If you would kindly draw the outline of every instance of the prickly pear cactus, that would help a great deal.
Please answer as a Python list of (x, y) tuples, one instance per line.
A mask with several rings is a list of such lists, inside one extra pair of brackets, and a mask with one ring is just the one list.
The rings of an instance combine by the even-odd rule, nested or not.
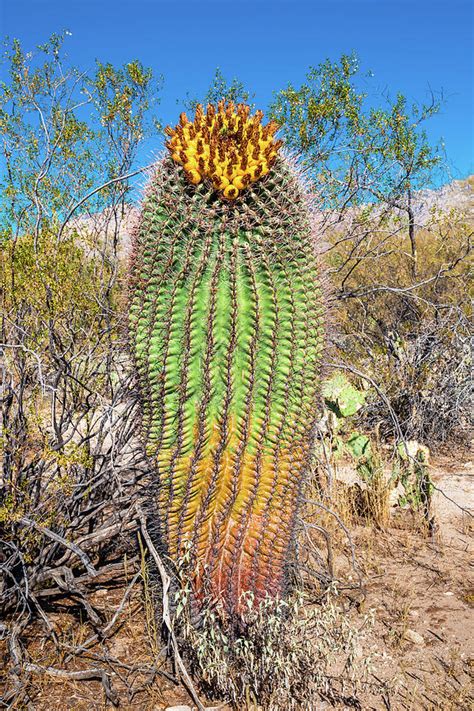
[(176, 561), (186, 550), (191, 556), (195, 597), (222, 601), (228, 613), (238, 614), (243, 593), (252, 593), (255, 601), (285, 593), (294, 550), (296, 517), (309, 454), (320, 386), (319, 373), (324, 334), (323, 303), (308, 198), (292, 163), (279, 153), (280, 142), (274, 140), (275, 124), (261, 125), (262, 113), (251, 116), (248, 106), (221, 103), (216, 107), (198, 108), (193, 122), (182, 113), (178, 127), (167, 129), (169, 154), (156, 165), (145, 196), (136, 233), (131, 272), (130, 338), (140, 386), (145, 446), (155, 465), (158, 484), (155, 506), (159, 535), (168, 555)]

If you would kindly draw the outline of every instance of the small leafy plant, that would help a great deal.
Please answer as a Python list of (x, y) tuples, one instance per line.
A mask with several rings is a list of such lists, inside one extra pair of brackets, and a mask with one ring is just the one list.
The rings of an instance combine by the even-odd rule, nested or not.
[(363, 684), (367, 683), (370, 659), (362, 655), (361, 650), (365, 632), (372, 624), (371, 616), (365, 616), (358, 627), (354, 626), (338, 606), (336, 589), (332, 586), (328, 588), (321, 604), (314, 604), (301, 590), (297, 590), (287, 599), (267, 597), (256, 604), (255, 596), (250, 591), (242, 595), (239, 607), (242, 611), (239, 627), (226, 624), (223, 605), (215, 602), (205, 605), (197, 616), (186, 571), (188, 563), (186, 554), (176, 567), (179, 585), (174, 597), (174, 627), (180, 639), (180, 645), (194, 675), (200, 682), (202, 690), (211, 698), (224, 698), (236, 709), (251, 709), (262, 708), (268, 711), (292, 711), (315, 708), (322, 698), (332, 702), (343, 701), (357, 705), (357, 694)]

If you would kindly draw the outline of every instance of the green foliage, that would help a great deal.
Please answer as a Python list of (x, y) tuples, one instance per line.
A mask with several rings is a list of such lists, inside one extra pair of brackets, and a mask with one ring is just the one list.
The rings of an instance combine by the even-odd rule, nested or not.
[(323, 394), (327, 407), (340, 418), (350, 417), (356, 413), (364, 404), (366, 397), (365, 393), (355, 388), (343, 373), (337, 373), (324, 383), (323, 390)]
[(14, 241), (6, 242), (0, 252), (1, 294), (3, 311), (13, 319), (21, 314), (23, 333), (22, 344), (33, 350), (42, 358), (50, 359), (50, 324), (54, 323), (57, 341), (64, 347), (79, 349), (89, 338), (91, 342), (97, 337), (101, 324), (102, 313), (100, 304), (97, 300), (97, 291), (101, 278), (107, 278), (107, 273), (99, 260), (92, 255), (87, 257), (74, 232), (68, 235), (58, 243), (54, 234), (42, 233), (37, 241), (31, 236), (24, 236)]
[(441, 163), (440, 147), (430, 145), (423, 128), (424, 124), (441, 110), (442, 100), (433, 95), (430, 104), (415, 104), (409, 108), (406, 97), (400, 93), (393, 99), (389, 96), (379, 97), (361, 89), (362, 81), (372, 75), (362, 76), (357, 55), (342, 55), (337, 61), (327, 60), (310, 69), (304, 82), (298, 87), (291, 85), (277, 93), (270, 109), (272, 116), (280, 125), (286, 144), (298, 154), (306, 166), (324, 206), (334, 209), (345, 209), (349, 206), (375, 200), (405, 208), (407, 195), (429, 183), (433, 169)]
[[(371, 109), (364, 121), (363, 130), (356, 145), (361, 151), (366, 169), (377, 179), (373, 189), (375, 197), (383, 197), (390, 195), (392, 199), (398, 199), (409, 190), (418, 190), (428, 185), (432, 170), (441, 163), (440, 147), (431, 145), (423, 128), (425, 122), (439, 113), (442, 101), (433, 97), (431, 104), (413, 104), (410, 108), (405, 96), (399, 92), (394, 100), (386, 99), (387, 107)], [(371, 151), (366, 151), (369, 144)]]
[(242, 103), (249, 104), (253, 109), (254, 107), (250, 100), (254, 97), (246, 88), (242, 81), (235, 77), (231, 80), (227, 79), (219, 67), (217, 67), (213, 78), (204, 96), (200, 98), (191, 98), (188, 94), (184, 104), (187, 111), (194, 112), (198, 104), (206, 105), (211, 104), (217, 105), (219, 101), (224, 100), (235, 104)]
[(359, 127), (360, 110), (365, 95), (357, 91), (353, 81), (359, 70), (358, 58), (354, 55), (341, 55), (340, 60), (333, 62), (328, 59), (309, 70), (305, 82), (298, 89), (291, 85), (277, 93), (271, 108), (271, 117), (280, 124), (286, 145), (297, 152), (302, 153), (305, 161), (313, 171), (319, 170), (332, 155), (334, 148), (334, 139), (340, 144), (349, 139)]
[(145, 68), (137, 59), (126, 64), (120, 69), (108, 63), (97, 62), (95, 75), (89, 80), (88, 91), (103, 130), (99, 130), (96, 139), (100, 143), (106, 139), (109, 145), (126, 147), (126, 151), (122, 151), (122, 160), (119, 166), (117, 162), (117, 156), (111, 153), (108, 162), (108, 178), (116, 177), (118, 170), (123, 174), (130, 170), (135, 147), (148, 135), (161, 129), (161, 124), (156, 116), (149, 117), (150, 109), (157, 100), (156, 92), (158, 87), (150, 68)]
[[(120, 68), (98, 63), (95, 73), (87, 74), (69, 64), (63, 50), (65, 35), (55, 34), (33, 52), (26, 52), (18, 39), (6, 44), (4, 58), (7, 79), (0, 83), (0, 121), (1, 149), (6, 169), (1, 179), (1, 211), (0, 238), (51, 229), (66, 216), (70, 208), (92, 188), (111, 178), (115, 178), (130, 170), (138, 143), (157, 128), (147, 119), (157, 98), (158, 85), (150, 71), (135, 60)], [(88, 204), (89, 209), (102, 210), (118, 193), (129, 190), (128, 184), (119, 182), (107, 192), (98, 193)]]

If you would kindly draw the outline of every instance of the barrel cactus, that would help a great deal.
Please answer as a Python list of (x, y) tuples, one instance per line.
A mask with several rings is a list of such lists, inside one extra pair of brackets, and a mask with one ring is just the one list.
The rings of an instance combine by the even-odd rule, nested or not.
[(257, 601), (286, 595), (295, 548), (296, 520), (310, 452), (320, 383), (320, 369), (324, 332), (324, 308), (309, 198), (292, 160), (281, 153), (274, 122), (262, 126), (262, 112), (251, 115), (249, 106), (220, 102), (217, 106), (197, 107), (193, 122), (183, 113), (176, 128), (167, 128), (167, 155), (155, 165), (145, 194), (135, 236), (130, 278), (130, 341), (137, 372), (142, 409), (143, 438), (156, 475), (157, 486), (153, 506), (158, 535), (166, 554), (175, 562), (187, 553), (196, 601), (219, 601), (228, 615), (238, 616), (244, 597)]

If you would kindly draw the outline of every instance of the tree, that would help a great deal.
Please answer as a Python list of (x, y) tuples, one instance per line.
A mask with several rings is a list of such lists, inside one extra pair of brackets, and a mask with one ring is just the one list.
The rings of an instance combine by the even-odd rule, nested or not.
[(411, 271), (413, 278), (417, 278), (417, 257), (416, 222), (413, 202), (414, 192), (432, 184), (432, 172), (441, 162), (440, 147), (430, 145), (423, 124), (441, 110), (441, 100), (432, 95), (430, 104), (415, 104), (409, 109), (405, 95), (398, 93), (394, 102), (387, 98), (387, 108), (371, 109), (364, 121), (364, 128), (358, 142), (358, 147), (363, 142), (371, 147), (370, 154), (363, 150), (359, 151), (370, 176), (369, 193), (377, 200), (406, 213), (408, 233), (411, 249)]
[(440, 146), (429, 141), (424, 127), (443, 106), (443, 96), (431, 94), (429, 102), (409, 105), (404, 94), (378, 97), (362, 90), (363, 78), (356, 55), (343, 55), (337, 62), (328, 60), (311, 69), (300, 87), (290, 85), (277, 93), (271, 108), (272, 117), (279, 122), (286, 144), (297, 154), (314, 190), (318, 241), (326, 255), (332, 287), (329, 297), (338, 323), (336, 348), (346, 365), (366, 372), (386, 395), (384, 402), (378, 397), (369, 408), (371, 424), (384, 422), (385, 432), (394, 432), (386, 405), (389, 400), (393, 413), (400, 417), (401, 431), (410, 437), (444, 439), (457, 429), (465, 429), (468, 357), (466, 351), (469, 311), (466, 284), (472, 230), (464, 214), (431, 212), (419, 219), (420, 190), (433, 185), (434, 171), (443, 164)]
[[(8, 80), (0, 84), (0, 120), (1, 152), (5, 168), (1, 184), (1, 230), (5, 237), (34, 232), (37, 238), (41, 230), (58, 224), (84, 195), (95, 186), (116, 179), (130, 171), (137, 154), (137, 146), (160, 125), (150, 113), (158, 98), (159, 82), (154, 80), (151, 70), (145, 68), (136, 59), (121, 68), (99, 63), (91, 76), (68, 64), (63, 48), (65, 35), (54, 35), (34, 52), (25, 52), (17, 39), (8, 45), (5, 57)], [(89, 211), (100, 209), (120, 196), (124, 200), (131, 186), (120, 180), (107, 190), (97, 192), (87, 205)]]
[(379, 209), (385, 206), (391, 211), (395, 208), (406, 213), (408, 234), (411, 246), (411, 270), (414, 278), (417, 273), (416, 222), (413, 206), (413, 192), (431, 184), (433, 169), (441, 164), (440, 147), (430, 144), (423, 129), (424, 123), (439, 112), (442, 104), (442, 96), (438, 99), (432, 94), (430, 104), (414, 104), (409, 110), (405, 96), (399, 92), (394, 101), (388, 96), (383, 97), (385, 106), (372, 107), (376, 98), (360, 90), (361, 76), (359, 62), (356, 55), (343, 55), (337, 62), (327, 60), (308, 72), (305, 83), (296, 89), (291, 85), (277, 93), (271, 108), (271, 114), (279, 123), (287, 145), (300, 155), (320, 197), (322, 207), (340, 211), (357, 204), (377, 201)]
[(287, 146), (298, 155), (301, 162), (315, 186), (322, 208), (340, 209), (356, 202), (359, 197), (357, 175), (358, 157), (354, 144), (354, 136), (361, 131), (361, 116), (365, 94), (358, 90), (354, 78), (359, 74), (359, 63), (356, 55), (344, 55), (337, 61), (326, 60), (315, 67), (310, 68), (305, 81), (299, 88), (289, 85), (275, 94), (275, 98), (270, 107), (270, 116), (279, 123), (281, 133)]
[(198, 103), (205, 105), (209, 103), (216, 104), (223, 99), (234, 102), (235, 104), (242, 103), (251, 104), (251, 100), (254, 96), (248, 91), (243, 83), (236, 77), (229, 81), (224, 75), (220, 68), (217, 67), (213, 78), (207, 90), (202, 99), (190, 98), (189, 93), (184, 103), (186, 110), (194, 112)]

